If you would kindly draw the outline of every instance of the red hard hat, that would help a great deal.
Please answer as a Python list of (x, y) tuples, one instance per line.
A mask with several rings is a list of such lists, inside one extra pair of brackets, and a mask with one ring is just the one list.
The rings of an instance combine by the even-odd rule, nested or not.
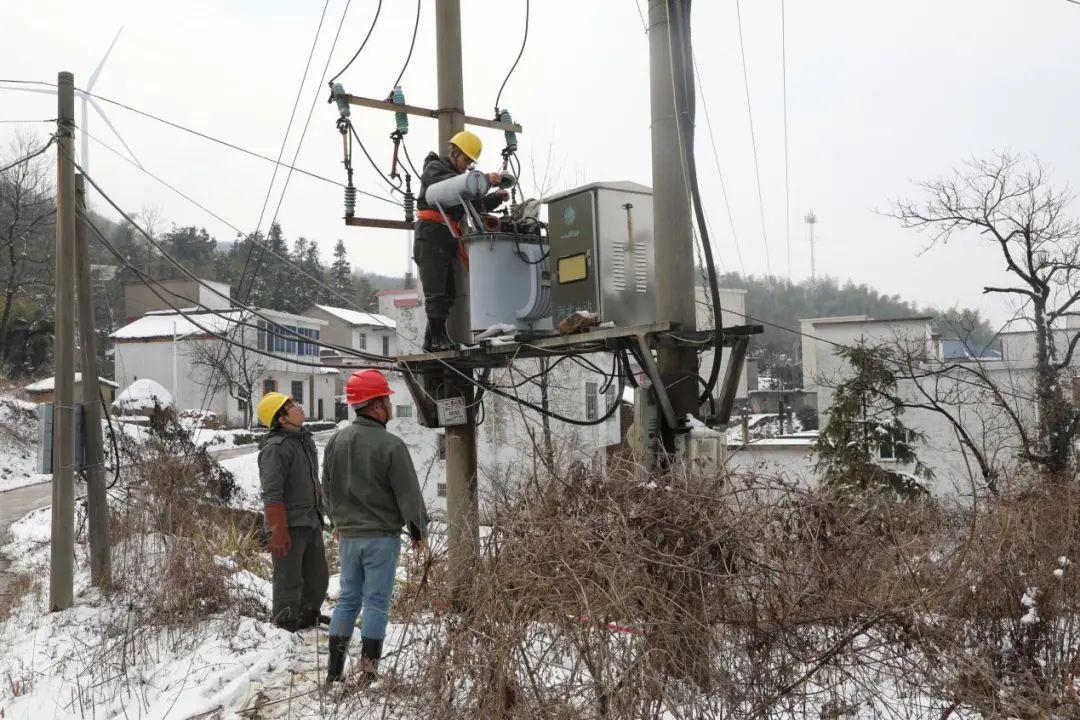
[(380, 371), (371, 369), (354, 372), (349, 378), (345, 387), (347, 404), (352, 405), (360, 404), (372, 399), (393, 394), (384, 375)]

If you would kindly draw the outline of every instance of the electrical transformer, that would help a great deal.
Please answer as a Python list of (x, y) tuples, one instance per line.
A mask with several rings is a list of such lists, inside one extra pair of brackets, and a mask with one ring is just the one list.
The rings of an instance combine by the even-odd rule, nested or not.
[(637, 183), (621, 181), (591, 183), (547, 198), (553, 321), (557, 323), (575, 312), (586, 311), (597, 315), (601, 323), (612, 322), (619, 327), (653, 322), (655, 315), (654, 286), (655, 282), (652, 190)]

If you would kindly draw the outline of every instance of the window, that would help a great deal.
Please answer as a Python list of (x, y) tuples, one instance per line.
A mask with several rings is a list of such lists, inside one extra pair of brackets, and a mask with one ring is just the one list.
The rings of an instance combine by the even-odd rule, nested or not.
[(272, 378), (265, 378), (262, 385), (263, 394), (277, 391), (277, 381)]
[(317, 400), (317, 419), (322, 420), (324, 417), (324, 412), (323, 399), (321, 398)]
[(437, 459), (441, 460), (445, 460), (446, 456), (446, 438), (444, 433), (438, 433), (436, 436), (436, 449)]
[[(605, 393), (605, 403), (604, 412), (609, 412), (616, 402), (616, 388), (613, 381), (608, 387)], [(617, 413), (615, 417), (618, 417)]]
[(268, 348), (267, 337), (268, 339), (267, 330), (267, 324), (265, 321), (259, 320), (257, 324), (258, 328), (257, 333), (257, 346), (259, 350), (267, 350)]
[(297, 328), (290, 326), (285, 326), (284, 331), (286, 347), (285, 349), (288, 354), (297, 354), (298, 350), (298, 343), (294, 334), (297, 330)]
[(238, 411), (242, 413), (246, 412), (248, 405), (246, 399), (238, 399), (237, 401)]
[(413, 408), (411, 404), (406, 404), (404, 405), (397, 405), (395, 409), (395, 415), (399, 418), (409, 418), (413, 417)]
[(596, 420), (598, 416), (598, 384), (594, 382), (585, 382), (585, 396), (586, 420)]
[(437, 493), (438, 497), (443, 498), (447, 497), (447, 483), (437, 483)]
[(367, 346), (366, 342), (367, 338), (365, 333), (358, 333), (358, 349), (364, 350)]
[(298, 404), (302, 404), (304, 400), (304, 381), (291, 381), (291, 393), (294, 399)]
[(384, 335), (382, 338), (382, 356), (390, 356), (390, 339), (388, 335)]
[(912, 450), (914, 445), (918, 439), (918, 434), (912, 430), (905, 430), (905, 440), (901, 441), (892, 439), (888, 439), (881, 443), (878, 448), (878, 458), (884, 460), (894, 460), (898, 459), (898, 445), (906, 445), (909, 450)]

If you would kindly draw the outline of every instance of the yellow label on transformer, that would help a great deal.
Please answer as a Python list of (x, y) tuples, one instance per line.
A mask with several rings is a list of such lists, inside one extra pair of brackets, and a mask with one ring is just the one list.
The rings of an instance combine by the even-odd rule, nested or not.
[(563, 284), (580, 281), (587, 279), (588, 274), (587, 269), (587, 256), (584, 252), (575, 255), (559, 258), (557, 266), (557, 279), (559, 284)]

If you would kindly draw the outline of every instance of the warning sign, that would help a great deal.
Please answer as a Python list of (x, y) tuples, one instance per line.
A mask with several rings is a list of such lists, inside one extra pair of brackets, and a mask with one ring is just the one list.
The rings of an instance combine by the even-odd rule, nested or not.
[(467, 414), (464, 398), (460, 397), (453, 397), (440, 400), (437, 403), (437, 408), (439, 424), (444, 427), (467, 424)]

